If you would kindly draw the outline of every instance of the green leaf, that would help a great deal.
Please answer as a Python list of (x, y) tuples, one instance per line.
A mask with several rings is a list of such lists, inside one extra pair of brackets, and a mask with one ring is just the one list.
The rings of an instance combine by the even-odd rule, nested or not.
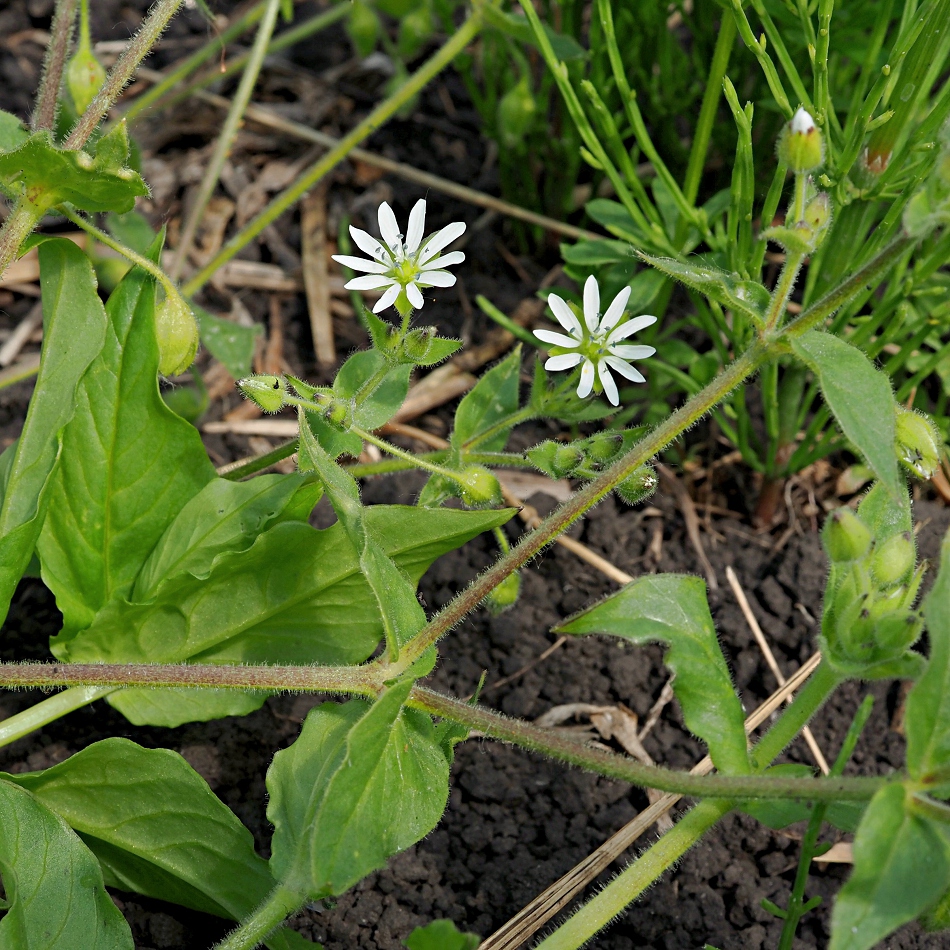
[(441, 818), (448, 796), (448, 763), (436, 741), (431, 719), (421, 712), (402, 707), (412, 685), (408, 682), (390, 688), (373, 705), (357, 700), (340, 705), (327, 703), (311, 711), (295, 744), (276, 754), (267, 776), (269, 799), (267, 814), (275, 829), (272, 843), (271, 870), (277, 879), (316, 898), (342, 893), (395, 854), (423, 838)]
[(100, 861), (107, 885), (236, 920), (247, 917), (264, 900), (276, 884), (266, 861), (255, 852), (252, 835), (181, 756), (167, 749), (146, 749), (124, 738), (111, 738), (95, 743), (46, 771), (7, 776), (8, 780), (28, 790), (41, 803), (71, 826)]
[(838, 895), (832, 915), (832, 935), (828, 950), (868, 950), (897, 928), (917, 917), (937, 901), (950, 884), (950, 860), (944, 839), (935, 823), (906, 809), (905, 790), (901, 784), (890, 784), (881, 789), (870, 802), (854, 839), (854, 871)]
[(595, 240), (580, 240), (575, 245), (561, 244), (561, 254), (563, 259), (567, 264), (592, 270), (613, 263), (628, 261), (635, 258), (629, 244), (619, 240), (599, 239)]
[(660, 574), (640, 577), (598, 604), (576, 615), (554, 629), (559, 633), (578, 634), (602, 633), (622, 637), (636, 643), (660, 641), (670, 645), (664, 661), (674, 674), (673, 689), (681, 705), (686, 726), (704, 741), (717, 768), (728, 774), (747, 774), (750, 770), (743, 712), (720, 648), (706, 598), (704, 582), (699, 577), (673, 574)]
[[(483, 375), (477, 384), (461, 401), (456, 411), (451, 441), (454, 448), (460, 449), (466, 444), (474, 441), (518, 411), (519, 403), (519, 379), (521, 364), (521, 347), (519, 343), (507, 357)], [(501, 427), (491, 436), (477, 442), (478, 448), (482, 452), (504, 451), (512, 427)]]
[(102, 873), (95, 857), (63, 820), (34, 798), (28, 791), (0, 779), (0, 870), (9, 907), (0, 922), (0, 946), (8, 950), (134, 950), (129, 927), (105, 890)]
[(265, 529), (278, 521), (293, 520), (306, 521), (321, 494), (319, 482), (297, 474), (259, 476), (244, 482), (234, 482), (219, 478), (210, 482), (184, 506), (156, 544), (137, 577), (131, 598), (135, 602), (144, 603), (155, 597), (166, 581), (186, 572), (202, 580), (209, 576), (217, 559), (223, 554), (246, 551)]
[(592, 219), (600, 224), (616, 237), (640, 247), (653, 242), (653, 238), (641, 229), (621, 203), (610, 199), (602, 199), (598, 198), (586, 203), (585, 209)]
[[(537, 39), (529, 22), (523, 15), (502, 11), (495, 7), (486, 8), (485, 18), (489, 24), (521, 42), (537, 47)], [(542, 25), (557, 59), (563, 61), (586, 58), (587, 52), (573, 37), (557, 32), (546, 23)]]
[(258, 323), (251, 327), (242, 326), (230, 320), (215, 316), (203, 308), (189, 301), (189, 305), (195, 315), (198, 324), (200, 339), (211, 355), (221, 362), (233, 377), (238, 379), (251, 373), (253, 357), (257, 339), (264, 330)]
[(640, 258), (660, 271), (731, 310), (743, 312), (758, 324), (762, 323), (770, 299), (768, 291), (756, 281), (742, 279), (738, 275), (693, 262), (685, 263), (668, 258), (654, 257), (639, 251)]
[[(941, 548), (940, 569), (934, 585), (924, 601), (924, 613), (930, 644), (930, 655), (925, 672), (915, 684), (907, 700), (905, 724), (907, 740), (907, 768), (913, 778), (922, 779), (939, 768), (946, 772), (950, 763), (950, 531), (945, 536)], [(950, 786), (950, 776), (946, 776), (942, 784)]]
[(0, 152), (11, 151), (22, 145), (30, 136), (29, 130), (25, 127), (18, 117), (8, 112), (0, 110)]
[(39, 250), (44, 321), (44, 340), (37, 382), (11, 464), (0, 514), (0, 620), (6, 616), (12, 594), (33, 553), (49, 503), (54, 471), (61, 451), (61, 432), (74, 414), (76, 385), (103, 345), (107, 318), (96, 291), (95, 277), (87, 256), (69, 240), (55, 239), (42, 242)]
[(366, 509), (361, 505), (357, 481), (333, 461), (310, 432), (304, 411), (300, 410), (300, 440), (305, 449), (307, 458), (322, 481), (327, 495), (351, 543), (358, 553), (360, 568), (376, 597), (391, 658), (397, 658), (400, 647), (406, 643), (425, 625), (426, 616), (416, 597), (414, 584), (401, 571), (383, 549), (367, 525), (365, 517)]
[(162, 401), (158, 386), (158, 351), (154, 325), (155, 293), (153, 279), (137, 268), (127, 274), (106, 305), (109, 322), (105, 345), (76, 390), (76, 412), (63, 437), (63, 458), (51, 493), (50, 510), (38, 544), (44, 580), (57, 597), (67, 635), (90, 624), (97, 612), (112, 600), (127, 596), (143, 563), (167, 527), (190, 498), (215, 477), (197, 430), (172, 412)]
[(399, 409), (407, 396), (412, 368), (411, 364), (397, 365), (384, 372), (389, 364), (384, 355), (376, 349), (357, 352), (349, 357), (340, 369), (334, 382), (334, 391), (339, 397), (353, 402), (353, 423), (361, 428), (373, 430), (385, 424)]
[(149, 190), (139, 174), (124, 164), (128, 157), (128, 140), (121, 122), (114, 131), (100, 140), (95, 158), (83, 150), (64, 150), (56, 147), (48, 131), (35, 132), (22, 144), (12, 151), (0, 152), (0, 181), (9, 189), (29, 193), (34, 203), (48, 207), (67, 201), (79, 209), (91, 212), (126, 212), (133, 209), (136, 197), (149, 195)]
[(433, 921), (424, 927), (416, 927), (404, 942), (408, 950), (476, 950), (480, 942), (480, 938), (476, 934), (458, 931), (453, 921), (445, 919)]
[(868, 464), (895, 499), (901, 498), (902, 479), (899, 474), (895, 447), (895, 424), (894, 401), (888, 377), (876, 368), (859, 349), (829, 333), (812, 330), (791, 341), (794, 351), (816, 374), (825, 400), (847, 438), (861, 452)]
[[(377, 601), (361, 571), (358, 557), (341, 523), (321, 531), (293, 520), (269, 528), (245, 552), (221, 555), (205, 581), (183, 573), (163, 586), (153, 603), (139, 606), (116, 601), (100, 611), (92, 625), (72, 638), (56, 637), (51, 644), (54, 654), (62, 660), (89, 662), (185, 662), (320, 664), (357, 664), (371, 656), (383, 632)], [(405, 506), (372, 506), (363, 514), (368, 527), (386, 555), (415, 583), (436, 558), (511, 518), (512, 510), (494, 511), (428, 510)], [(229, 714), (228, 702), (238, 715), (261, 705), (265, 696), (234, 691), (129, 689), (112, 694), (108, 701), (136, 724), (172, 725)]]
[(128, 247), (140, 254), (147, 255), (157, 234), (143, 215), (133, 210), (123, 214), (111, 213), (106, 217), (106, 227), (110, 234)]
[[(335, 459), (345, 454), (355, 458), (359, 457), (363, 448), (362, 439), (354, 433), (340, 428), (329, 422), (322, 414), (308, 410), (305, 414), (309, 430), (330, 458)], [(298, 465), (301, 470), (311, 470), (313, 466), (305, 445), (298, 444)]]

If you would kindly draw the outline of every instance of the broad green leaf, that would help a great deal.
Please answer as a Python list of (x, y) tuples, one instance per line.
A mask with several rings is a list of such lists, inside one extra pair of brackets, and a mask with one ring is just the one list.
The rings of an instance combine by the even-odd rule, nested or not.
[(310, 431), (305, 411), (299, 410), (300, 439), (307, 460), (321, 480), (327, 495), (341, 524), (358, 555), (361, 572), (375, 595), (382, 620), (386, 639), (393, 659), (397, 657), (401, 646), (408, 642), (425, 624), (426, 616), (416, 597), (415, 586), (383, 549), (366, 522), (366, 509), (361, 505), (357, 481), (333, 461)]
[(95, 857), (64, 821), (24, 789), (0, 779), (0, 872), (9, 907), (0, 922), (0, 947), (10, 950), (133, 950), (132, 936), (127, 924), (105, 890), (102, 873)]
[(372, 705), (359, 700), (338, 704), (327, 703), (311, 711), (297, 740), (289, 748), (276, 754), (267, 776), (269, 799), (267, 814), (275, 829), (272, 844), (271, 868), (275, 878), (315, 898), (342, 893), (373, 870), (383, 866), (390, 857), (424, 837), (441, 818), (448, 796), (448, 763), (436, 741), (433, 724), (426, 714), (402, 707), (412, 686), (409, 681), (389, 689)]
[(38, 546), (45, 581), (56, 595), (67, 633), (89, 626), (97, 612), (109, 602), (128, 595), (138, 573), (155, 544), (186, 502), (215, 476), (197, 430), (165, 406), (158, 389), (158, 354), (154, 321), (155, 299), (154, 281), (139, 269), (131, 270), (111, 296), (107, 306), (109, 325), (103, 350), (86, 372), (76, 392), (76, 412), (63, 436), (63, 458), (51, 492), (50, 509)]
[(924, 602), (924, 613), (930, 644), (930, 655), (925, 672), (915, 684), (907, 700), (905, 724), (907, 743), (907, 768), (912, 777), (920, 780), (936, 770), (944, 770), (943, 786), (950, 785), (948, 770), (950, 763), (950, 531), (941, 546), (940, 567), (935, 583)]
[(140, 254), (147, 254), (156, 236), (156, 232), (151, 226), (145, 216), (134, 210), (123, 214), (111, 213), (106, 216), (106, 226), (109, 233), (118, 240)]
[[(285, 522), (266, 530), (246, 552), (222, 555), (205, 581), (185, 573), (166, 583), (152, 603), (138, 606), (116, 601), (99, 612), (93, 624), (72, 638), (54, 637), (50, 647), (59, 659), (86, 662), (218, 662), (222, 663), (353, 664), (371, 656), (384, 632), (376, 599), (360, 569), (359, 559), (341, 523), (320, 531), (300, 522)], [(415, 584), (434, 559), (511, 518), (511, 510), (474, 512), (451, 509), (430, 510), (399, 506), (372, 506), (364, 514), (369, 529), (385, 553)], [(235, 692), (196, 691), (126, 689), (110, 695), (109, 702), (135, 723), (164, 725), (245, 712), (262, 704), (264, 696)]]
[(28, 140), (30, 133), (17, 116), (0, 109), (0, 152), (14, 150)]
[(100, 139), (95, 157), (82, 150), (66, 150), (56, 147), (48, 131), (35, 132), (18, 147), (11, 151), (0, 152), (0, 181), (9, 189), (29, 193), (39, 199), (38, 203), (49, 202), (48, 206), (68, 202), (80, 209), (91, 212), (127, 212), (133, 208), (136, 197), (149, 195), (149, 190), (139, 174), (125, 165), (128, 155), (128, 141), (123, 124), (118, 124), (114, 132)]
[(247, 550), (264, 530), (277, 521), (294, 520), (306, 521), (322, 492), (315, 480), (296, 474), (260, 476), (244, 482), (235, 482), (217, 478), (210, 482), (184, 506), (153, 548), (136, 579), (130, 600), (140, 603), (150, 601), (166, 581), (182, 573), (189, 573), (200, 579), (208, 578), (217, 558), (222, 554)]
[(452, 920), (443, 919), (433, 921), (428, 925), (414, 929), (404, 943), (408, 950), (476, 950), (480, 942), (480, 938), (475, 934), (467, 932), (460, 932)]
[(87, 256), (69, 240), (57, 239), (44, 241), (39, 248), (44, 325), (44, 340), (37, 382), (11, 464), (0, 514), (0, 621), (6, 615), (14, 589), (31, 558), (42, 527), (50, 497), (54, 470), (60, 455), (62, 431), (74, 414), (76, 385), (103, 345), (107, 318), (96, 291), (96, 280)]
[(704, 741), (717, 768), (728, 774), (744, 774), (750, 771), (743, 712), (720, 648), (706, 597), (704, 583), (699, 577), (673, 574), (660, 574), (640, 577), (604, 600), (555, 628), (558, 633), (579, 634), (602, 633), (622, 637), (636, 643), (660, 641), (670, 645), (664, 661), (674, 674), (673, 689), (681, 705), (686, 726)]
[(387, 370), (388, 363), (384, 355), (376, 349), (359, 351), (349, 357), (340, 369), (334, 382), (334, 391), (339, 397), (353, 401), (353, 423), (361, 428), (372, 430), (384, 425), (401, 407), (407, 395), (412, 366), (408, 364), (393, 366)]
[(653, 243), (653, 238), (641, 229), (621, 203), (610, 199), (597, 198), (586, 203), (585, 209), (591, 218), (603, 226), (614, 236), (640, 247)]
[(868, 950), (897, 928), (917, 917), (937, 901), (950, 884), (950, 861), (946, 843), (937, 827), (931, 820), (909, 812), (906, 807), (904, 786), (894, 783), (881, 789), (870, 802), (854, 840), (854, 871), (838, 895), (832, 915), (832, 935), (828, 950)]
[[(537, 47), (537, 40), (530, 24), (523, 15), (503, 11), (494, 7), (490, 9), (486, 8), (486, 20), (493, 27), (524, 43)], [(587, 54), (584, 48), (571, 36), (557, 32), (546, 22), (543, 26), (557, 60), (563, 61), (587, 58)]]
[(830, 333), (812, 330), (791, 341), (794, 351), (816, 374), (825, 400), (847, 438), (861, 453), (878, 478), (896, 499), (901, 497), (902, 480), (899, 474), (895, 447), (895, 424), (894, 401), (888, 377), (876, 368), (860, 350)]
[(251, 327), (242, 326), (230, 320), (215, 316), (203, 308), (189, 301), (189, 305), (196, 317), (201, 341), (210, 353), (221, 362), (234, 378), (238, 379), (251, 373), (253, 357), (257, 339), (264, 330), (258, 323)]
[(266, 861), (255, 852), (252, 835), (181, 756), (167, 749), (146, 749), (124, 738), (111, 738), (95, 743), (46, 771), (7, 776), (8, 780), (28, 790), (41, 803), (71, 826), (100, 861), (107, 885), (236, 920), (245, 918), (265, 899), (275, 885)]
[(742, 279), (737, 275), (709, 266), (691, 262), (686, 263), (667, 258), (653, 257), (640, 251), (639, 256), (653, 267), (729, 309), (745, 313), (757, 323), (761, 323), (769, 303), (769, 292), (756, 281)]
[[(477, 384), (461, 401), (456, 411), (453, 431), (451, 437), (453, 447), (459, 449), (477, 439), (477, 450), (486, 452), (504, 451), (512, 426), (496, 428), (517, 411), (519, 406), (519, 379), (521, 364), (521, 346), (517, 345), (507, 357), (483, 375)], [(478, 438), (493, 430), (493, 434), (483, 439)]]
[(563, 259), (567, 264), (590, 269), (598, 268), (604, 265), (636, 259), (629, 244), (621, 240), (599, 239), (595, 240), (582, 240), (572, 245), (566, 243), (561, 245), (561, 254)]

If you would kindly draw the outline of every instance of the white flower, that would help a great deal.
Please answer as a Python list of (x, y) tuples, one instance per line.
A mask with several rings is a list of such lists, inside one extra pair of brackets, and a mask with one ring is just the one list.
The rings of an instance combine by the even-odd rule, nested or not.
[(345, 289), (362, 290), (387, 288), (373, 309), (376, 314), (392, 305), (403, 290), (412, 306), (418, 310), (425, 302), (420, 287), (452, 287), (457, 278), (443, 268), (463, 262), (466, 256), (458, 250), (438, 257), (439, 252), (461, 236), (467, 226), (462, 222), (453, 222), (432, 235), (423, 243), (426, 202), (420, 199), (411, 210), (406, 238), (401, 235), (394, 213), (386, 201), (378, 209), (379, 227), (384, 243), (380, 244), (369, 233), (351, 226), (349, 230), (354, 241), (372, 260), (345, 255), (334, 255), (333, 259), (349, 268), (368, 274), (351, 279), (345, 285)]
[(812, 131), (815, 127), (814, 120), (808, 111), (799, 106), (790, 123), (790, 128), (792, 133), (806, 135)]
[(601, 317), (600, 310), (600, 292), (596, 279), (591, 275), (585, 283), (583, 297), (584, 327), (565, 300), (554, 294), (549, 295), (548, 302), (556, 319), (569, 335), (547, 330), (536, 330), (534, 335), (547, 344), (553, 344), (557, 351), (544, 364), (547, 370), (564, 370), (572, 368), (583, 362), (577, 395), (583, 399), (592, 393), (595, 382), (595, 370), (601, 387), (612, 405), (619, 405), (618, 390), (610, 369), (635, 382), (645, 382), (645, 377), (627, 361), (648, 358), (656, 352), (654, 347), (643, 345), (627, 345), (620, 342), (656, 322), (657, 318), (651, 315), (642, 315), (620, 323), (632, 288), (626, 286), (615, 298)]

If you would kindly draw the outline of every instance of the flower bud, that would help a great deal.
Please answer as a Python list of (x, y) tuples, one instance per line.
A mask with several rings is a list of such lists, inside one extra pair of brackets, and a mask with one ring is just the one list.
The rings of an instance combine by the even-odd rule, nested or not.
[(615, 492), (623, 501), (632, 506), (638, 504), (654, 493), (658, 483), (658, 478), (650, 465), (642, 465), (615, 488)]
[(239, 380), (237, 384), (244, 395), (258, 405), (265, 413), (276, 413), (284, 406), (284, 398), (287, 392), (287, 385), (283, 377), (262, 374), (250, 376)]
[(155, 312), (156, 333), (159, 351), (159, 372), (164, 376), (174, 376), (183, 373), (194, 361), (199, 343), (199, 333), (197, 323), (191, 310), (181, 296), (176, 293), (168, 296)]
[(459, 478), (460, 493), (463, 502), (471, 507), (485, 507), (501, 502), (501, 491), (497, 478), (485, 467), (478, 465), (471, 465), (462, 472)]
[(904, 465), (921, 478), (931, 479), (940, 465), (940, 439), (935, 427), (928, 416), (897, 405), (896, 412), (895, 446), (898, 457)]
[(502, 145), (507, 148), (514, 148), (519, 145), (530, 128), (536, 112), (537, 106), (526, 77), (524, 77), (505, 94), (499, 102), (497, 110), (497, 125)]
[(81, 116), (102, 87), (106, 78), (106, 71), (96, 58), (87, 44), (80, 44), (78, 50), (70, 60), (66, 72), (66, 82), (76, 110)]
[(832, 214), (830, 197), (826, 192), (821, 192), (807, 203), (804, 214), (804, 220), (807, 226), (816, 234), (825, 231), (830, 223)]
[(362, 58), (369, 56), (375, 48), (381, 29), (380, 21), (376, 13), (367, 3), (356, 0), (351, 6), (347, 22), (347, 31), (353, 43), (358, 55)]
[(864, 556), (871, 547), (872, 537), (870, 530), (853, 511), (847, 508), (838, 508), (829, 515), (825, 522), (822, 533), (823, 544), (828, 555), (833, 562), (844, 562), (856, 560)]
[(328, 422), (337, 427), (344, 428), (347, 424), (349, 413), (349, 406), (341, 400), (335, 399), (326, 407), (325, 416)]
[(870, 569), (876, 582), (885, 587), (898, 583), (902, 579), (913, 569), (916, 561), (916, 551), (912, 535), (908, 531), (891, 537), (881, 544), (875, 546), (869, 562)]
[(572, 474), (584, 460), (584, 451), (573, 445), (561, 445), (556, 448), (554, 454), (551, 466), (555, 473), (555, 477), (561, 478)]
[(612, 434), (600, 433), (587, 439), (587, 456), (593, 463), (605, 463), (610, 461), (619, 453), (623, 446), (623, 436), (618, 433)]
[(520, 576), (518, 572), (514, 572), (508, 576), (486, 596), (484, 603), (491, 614), (497, 615), (508, 609), (516, 603), (520, 592)]
[(403, 351), (408, 359), (414, 362), (424, 361), (432, 347), (432, 341), (436, 334), (436, 328), (431, 326), (410, 330), (402, 340)]
[(800, 107), (791, 120), (784, 128), (779, 138), (777, 149), (779, 160), (797, 174), (807, 173), (823, 164), (823, 138), (812, 117), (805, 109)]

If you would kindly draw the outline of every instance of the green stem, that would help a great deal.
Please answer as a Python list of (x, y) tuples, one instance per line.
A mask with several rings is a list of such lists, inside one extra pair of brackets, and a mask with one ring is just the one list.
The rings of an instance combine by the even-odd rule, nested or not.
[(795, 285), (796, 280), (805, 256), (799, 252), (789, 251), (781, 273), (773, 291), (768, 310), (765, 317), (765, 333), (772, 331), (778, 326), (782, 316), (785, 312), (788, 300)]
[[(443, 461), (448, 455), (448, 450), (439, 450), (414, 456), (412, 462), (401, 459), (386, 459), (373, 463), (357, 463), (343, 466), (354, 478), (365, 478), (392, 474), (417, 468), (416, 458), (436, 463)], [(516, 453), (488, 452), (465, 452), (465, 459), (467, 463), (489, 466), (511, 467), (533, 469), (534, 467), (524, 456)]]
[(293, 455), (297, 450), (299, 440), (295, 438), (280, 445), (268, 453), (234, 462), (217, 469), (217, 474), (228, 480), (237, 481), (263, 470)]
[(541, 347), (541, 341), (529, 331), (512, 320), (483, 295), (478, 294), (475, 301), (478, 307), (501, 327), (523, 342), (537, 348)]
[(243, 120), (245, 111), (255, 87), (277, 20), (282, 0), (267, 0), (267, 6), (259, 26), (246, 68), (218, 136), (214, 150), (201, 182), (197, 195), (185, 221), (171, 268), (171, 278), (177, 279), (190, 250), (202, 216), (216, 188), (223, 168)]
[(737, 32), (736, 22), (731, 10), (722, 8), (722, 17), (698, 120), (696, 126), (683, 187), (684, 198), (690, 205), (694, 205), (697, 197), (721, 94), (723, 83)]
[(82, 148), (127, 84), (132, 80), (140, 63), (151, 50), (184, 0), (157, 0), (144, 22), (139, 32), (134, 36), (109, 73), (102, 88), (89, 105), (64, 143), (64, 149), (73, 150)]
[(462, 485), (459, 473), (439, 465), (392, 444), (368, 431), (355, 426), (350, 426), (350, 431), (365, 441), (376, 446), (388, 454), (408, 462), (411, 466), (422, 469), (451, 480)]
[[(71, 45), (75, 18), (76, 0), (58, 0), (51, 25), (49, 41), (44, 59), (42, 78), (36, 100), (32, 123), (33, 130), (52, 130), (55, 124), (58, 100), (67, 55)], [(4, 269), (0, 262), (0, 275)]]
[(243, 923), (223, 940), (217, 944), (214, 950), (252, 950), (257, 947), (287, 919), (301, 909), (308, 897), (307, 892), (290, 888), (283, 884), (278, 884), (263, 904)]
[(69, 688), (46, 699), (0, 722), (0, 746), (5, 746), (77, 709), (87, 705), (98, 699), (103, 698), (116, 690), (117, 686), (95, 686), (83, 685)]
[(683, 856), (716, 822), (730, 811), (733, 806), (729, 801), (710, 800), (700, 803), (692, 809), (668, 832), (638, 858), (554, 932), (537, 946), (537, 950), (575, 950), (585, 944), (609, 923), (659, 878), (666, 870)]
[[(129, 106), (121, 114), (129, 123), (180, 84), (206, 61), (257, 23), (263, 15), (267, 0), (260, 0), (257, 4), (220, 34), (204, 45), (167, 74), (161, 81), (154, 84), (144, 93), (134, 98)], [(222, 77), (222, 73), (213, 73), (206, 81), (209, 83)]]
[(47, 209), (34, 204), (25, 197), (21, 196), (7, 217), (0, 231), (0, 277), (2, 277), (8, 266), (17, 258), (20, 246), (33, 230)]
[(743, 355), (724, 370), (722, 374), (689, 400), (634, 446), (607, 470), (589, 482), (543, 521), (539, 527), (523, 537), (510, 553), (502, 557), (430, 621), (403, 650), (398, 664), (409, 666), (459, 622), (511, 573), (539, 554), (554, 538), (601, 500), (617, 485), (657, 453), (666, 447), (749, 376), (754, 373), (770, 354), (770, 345), (757, 339)]
[(255, 218), (230, 239), (207, 265), (184, 285), (184, 293), (190, 297), (207, 282), (215, 272), (293, 205), (320, 180), (348, 156), (353, 148), (374, 132), (408, 102), (456, 57), (480, 31), (482, 24), (481, 8), (476, 8), (443, 47), (418, 70), (394, 93), (377, 107), (333, 148), (307, 171), (292, 185), (279, 195)]

